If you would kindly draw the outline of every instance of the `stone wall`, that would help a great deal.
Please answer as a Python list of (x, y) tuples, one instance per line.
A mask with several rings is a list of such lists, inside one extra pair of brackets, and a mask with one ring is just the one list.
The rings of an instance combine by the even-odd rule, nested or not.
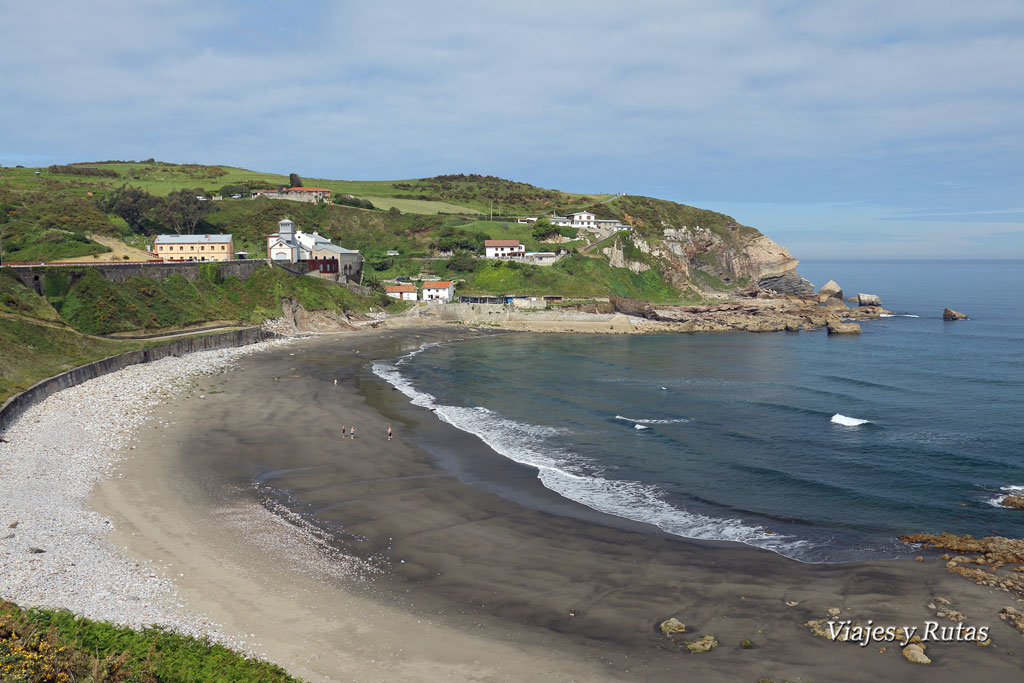
[(169, 356), (179, 356), (195, 352), (222, 348), (242, 346), (274, 338), (279, 336), (261, 328), (249, 328), (230, 332), (180, 339), (161, 345), (129, 352), (81, 366), (41, 381), (24, 391), (11, 397), (0, 406), (0, 433), (6, 430), (26, 409), (53, 394), (70, 387), (109, 373), (118, 371), (130, 365), (151, 362)]
[[(196, 281), (199, 277), (200, 267), (207, 264), (197, 262), (175, 263), (137, 263), (82, 264), (54, 266), (12, 266), (24, 284), (41, 295), (44, 291), (46, 271), (51, 268), (60, 268), (67, 271), (69, 285), (79, 278), (83, 268), (91, 268), (98, 271), (106, 279), (113, 282), (123, 282), (133, 277), (142, 277), (163, 280), (174, 274), (179, 274), (189, 281)], [(258, 268), (267, 266), (266, 259), (248, 259), (222, 262), (217, 262), (224, 277), (236, 277), (241, 280), (247, 280)]]

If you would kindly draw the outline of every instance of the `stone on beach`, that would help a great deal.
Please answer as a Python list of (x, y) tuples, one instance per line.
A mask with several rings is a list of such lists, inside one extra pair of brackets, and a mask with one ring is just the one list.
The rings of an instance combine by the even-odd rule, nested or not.
[(660, 630), (667, 636), (677, 633), (682, 633), (686, 631), (685, 625), (676, 618), (672, 617), (660, 623)]
[(918, 643), (911, 643), (903, 648), (903, 656), (910, 662), (922, 664), (929, 664), (932, 660), (926, 656), (924, 651), (926, 646)]
[(692, 653), (706, 652), (718, 646), (718, 640), (713, 636), (709, 635), (705, 635), (694, 641), (686, 642), (686, 649)]

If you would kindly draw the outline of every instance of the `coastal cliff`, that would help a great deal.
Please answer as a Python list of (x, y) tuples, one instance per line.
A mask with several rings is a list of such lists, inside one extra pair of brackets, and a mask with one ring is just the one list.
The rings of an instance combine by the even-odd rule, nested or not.
[(725, 292), (752, 287), (786, 295), (812, 294), (813, 286), (796, 272), (798, 262), (788, 250), (754, 228), (740, 224), (730, 216), (665, 200), (628, 196), (600, 206), (595, 211), (598, 216), (617, 219), (631, 228), (629, 232), (615, 237), (612, 244), (603, 250), (612, 266), (628, 268), (636, 274), (654, 268), (677, 290), (701, 292)]

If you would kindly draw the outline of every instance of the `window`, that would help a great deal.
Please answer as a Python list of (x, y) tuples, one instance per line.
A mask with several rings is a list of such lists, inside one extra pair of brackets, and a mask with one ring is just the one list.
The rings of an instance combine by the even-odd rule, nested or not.
[(189, 247), (190, 251), (194, 251), (195, 250), (195, 246), (194, 245), (190, 245)]
[(184, 246), (180, 246), (179, 249), (179, 251), (184, 251)]
[(205, 251), (205, 246), (200, 246), (200, 250), (203, 251)]

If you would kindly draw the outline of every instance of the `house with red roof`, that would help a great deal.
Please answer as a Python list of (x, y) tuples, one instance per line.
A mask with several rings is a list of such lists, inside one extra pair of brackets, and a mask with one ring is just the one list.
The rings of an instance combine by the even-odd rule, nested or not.
[(485, 258), (506, 259), (523, 258), (525, 255), (525, 247), (517, 240), (485, 240)]
[(434, 282), (424, 282), (422, 289), (422, 299), (425, 301), (432, 301), (449, 302), (454, 299), (454, 286), (452, 282), (448, 281), (436, 281)]
[(418, 291), (415, 285), (409, 284), (399, 284), (397, 285), (390, 285), (385, 287), (385, 291), (387, 296), (401, 300), (416, 301), (418, 296)]

